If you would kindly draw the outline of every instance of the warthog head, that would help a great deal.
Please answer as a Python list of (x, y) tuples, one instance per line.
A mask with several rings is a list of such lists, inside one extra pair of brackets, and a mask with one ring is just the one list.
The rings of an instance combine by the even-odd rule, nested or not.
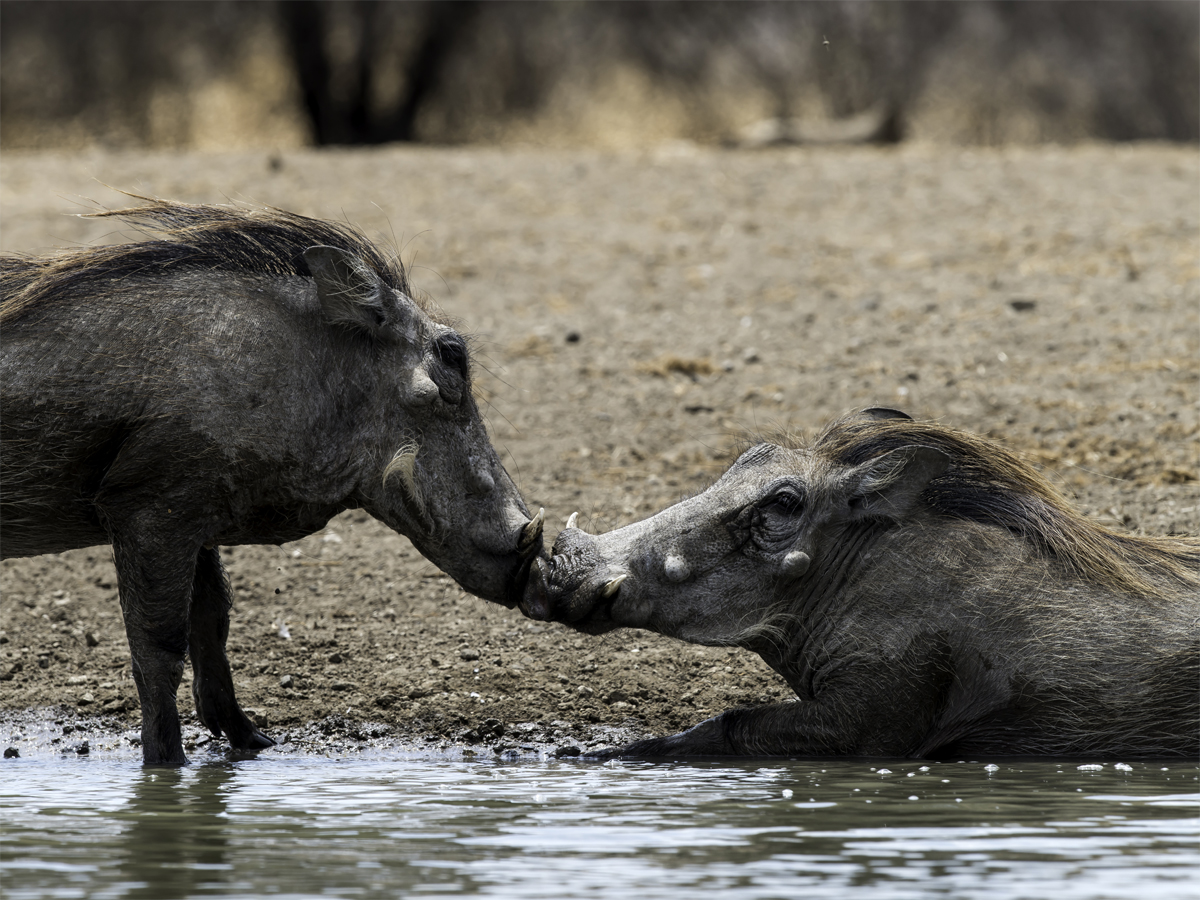
[(326, 318), (346, 331), (348, 339), (371, 347), (374, 372), (360, 374), (364, 381), (379, 379), (381, 383), (362, 398), (369, 408), (362, 411), (361, 451), (373, 459), (356, 491), (361, 507), (407, 537), (427, 557), (473, 594), (511, 606), (516, 603), (530, 561), (541, 549), (542, 513), (531, 519), (519, 493), (492, 446), (472, 392), (470, 356), (466, 340), (447, 324), (439, 322), (400, 289), (390, 285), (357, 255), (334, 247), (317, 245), (304, 252)]
[(774, 599), (805, 577), (841, 563), (857, 548), (838, 542), (855, 524), (904, 515), (930, 480), (946, 469), (946, 455), (929, 447), (902, 448), (857, 466), (834, 468), (814, 452), (761, 443), (747, 450), (717, 482), (700, 494), (668, 508), (648, 519), (596, 537), (570, 526), (557, 537), (551, 560), (536, 560), (522, 608), (533, 618), (557, 618), (586, 633), (601, 633), (620, 627), (638, 627), (697, 644), (741, 644), (760, 630)]

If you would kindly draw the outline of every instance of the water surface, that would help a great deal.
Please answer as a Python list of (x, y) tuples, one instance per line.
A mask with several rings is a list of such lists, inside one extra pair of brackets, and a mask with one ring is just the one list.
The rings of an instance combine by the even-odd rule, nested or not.
[(39, 757), (4, 761), (0, 803), (4, 898), (362, 897), (438, 895), (531, 898), (678, 898), (713, 890), (725, 898), (904, 898), (927, 897), (1195, 900), (1200, 877), (1197, 765), (1135, 763), (1080, 770), (1077, 762), (919, 762), (805, 761), (654, 765), (529, 759), (476, 761), (434, 756), (228, 759), (214, 755), (184, 769), (145, 769), (133, 759)]

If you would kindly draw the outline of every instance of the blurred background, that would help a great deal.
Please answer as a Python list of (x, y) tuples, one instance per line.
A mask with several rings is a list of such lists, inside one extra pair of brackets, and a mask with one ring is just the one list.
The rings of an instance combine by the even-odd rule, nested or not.
[(1103, 140), (1196, 141), (1200, 136), (1200, 5), (1193, 2), (656, 2), (411, 2), (296, 0), (185, 2), (5, 2), (0, 7), (0, 147), (7, 150), (61, 148), (279, 149), (392, 142), (489, 143), (614, 147), (655, 145), (678, 139), (717, 145), (917, 140), (975, 145)]

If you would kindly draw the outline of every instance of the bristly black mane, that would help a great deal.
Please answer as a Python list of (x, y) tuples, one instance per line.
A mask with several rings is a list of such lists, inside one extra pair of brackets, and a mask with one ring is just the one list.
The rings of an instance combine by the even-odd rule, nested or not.
[(55, 298), (84, 295), (102, 290), (105, 283), (131, 277), (152, 277), (197, 270), (282, 276), (312, 276), (302, 254), (315, 244), (339, 247), (359, 256), (388, 286), (411, 297), (407, 275), (398, 257), (387, 258), (359, 231), (351, 226), (305, 217), (278, 209), (185, 204), (139, 197), (149, 205), (134, 208), (93, 213), (90, 217), (122, 219), (160, 237), (138, 242), (68, 251), (44, 257), (0, 256), (0, 322), (11, 321), (29, 309)]
[(1081, 516), (1058, 491), (1020, 458), (994, 442), (933, 423), (904, 419), (877, 419), (851, 414), (832, 423), (818, 438), (811, 449), (840, 465), (854, 466), (904, 446), (918, 445), (936, 448), (950, 456), (949, 470), (929, 483), (922, 496), (933, 509), (948, 516), (1001, 526), (1029, 541), (1042, 552), (1058, 560), (1068, 571), (1090, 582), (1146, 596), (1159, 595), (1163, 578), (1188, 586), (1200, 587), (1200, 541), (1193, 538), (1135, 536), (1114, 532)]

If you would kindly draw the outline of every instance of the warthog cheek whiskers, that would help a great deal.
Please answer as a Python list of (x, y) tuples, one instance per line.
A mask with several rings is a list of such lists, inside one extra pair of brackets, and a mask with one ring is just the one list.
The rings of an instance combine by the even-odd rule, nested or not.
[(423, 514), (425, 510), (425, 502), (420, 488), (415, 479), (415, 469), (419, 446), (415, 443), (406, 443), (397, 450), (383, 471), (382, 480), (385, 487), (390, 479), (394, 476), (399, 477), (404, 491), (412, 504)]

